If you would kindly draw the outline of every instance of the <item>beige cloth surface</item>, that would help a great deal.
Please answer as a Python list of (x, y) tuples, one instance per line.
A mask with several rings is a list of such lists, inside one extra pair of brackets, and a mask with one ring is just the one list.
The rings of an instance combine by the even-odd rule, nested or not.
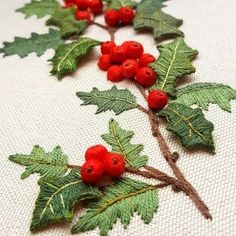
[[(164, 171), (171, 172), (161, 156), (155, 141), (151, 134), (146, 116), (135, 110), (125, 112), (117, 117), (111, 112), (95, 115), (95, 106), (80, 107), (81, 102), (74, 94), (78, 91), (89, 91), (95, 86), (101, 89), (108, 89), (113, 85), (105, 80), (105, 74), (96, 67), (99, 51), (97, 48), (89, 59), (84, 61), (76, 73), (60, 82), (49, 74), (51, 67), (46, 60), (53, 56), (53, 50), (48, 50), (40, 59), (33, 54), (24, 59), (14, 56), (4, 58), (0, 54), (0, 181), (0, 236), (18, 236), (31, 235), (29, 227), (35, 200), (38, 194), (37, 177), (33, 176), (23, 181), (19, 180), (23, 168), (8, 161), (8, 156), (17, 153), (29, 153), (34, 144), (39, 144), (48, 151), (60, 144), (72, 163), (82, 163), (84, 150), (90, 145), (103, 142), (99, 136), (107, 131), (109, 119), (113, 117), (125, 128), (135, 132), (134, 142), (145, 144), (145, 152), (150, 158), (149, 164), (157, 167)], [(231, 236), (236, 235), (236, 147), (235, 143), (236, 135), (235, 129), (236, 123), (236, 103), (232, 101), (232, 114), (225, 112), (212, 105), (206, 115), (215, 125), (214, 134), (217, 146), (215, 157), (201, 151), (192, 153), (185, 151), (173, 137), (163, 130), (173, 151), (177, 151), (182, 155), (178, 163), (181, 169), (187, 178), (196, 188), (209, 207), (213, 217), (213, 221), (207, 221), (202, 217), (188, 198), (181, 193), (175, 195), (170, 189), (160, 190), (160, 207), (152, 222), (148, 225), (143, 224), (139, 217), (135, 216), (132, 220), (128, 230), (124, 230), (119, 221), (109, 235), (119, 236), (123, 235), (194, 236)], [(166, 12), (184, 20), (184, 25), (180, 28), (185, 32), (187, 44), (199, 50), (200, 54), (194, 63), (197, 69), (196, 73), (189, 77), (189, 81), (198, 82), (215, 82), (224, 83), (236, 88), (236, 0), (172, 0), (167, 3)], [(38, 20), (34, 17), (25, 20), (23, 15), (13, 11), (29, 1), (10, 0), (2, 2), (0, 9), (0, 42), (13, 40), (14, 36), (29, 37), (31, 32), (45, 33), (49, 30), (44, 24), (46, 18)], [(119, 30), (116, 35), (117, 43), (132, 39), (144, 43), (146, 51), (158, 55), (151, 35), (136, 34), (130, 26)], [(38, 233), (39, 236), (50, 235), (64, 236), (70, 234), (70, 226), (57, 226)], [(102, 30), (92, 26), (87, 31), (86, 35), (101, 40), (109, 40), (108, 34)], [(139, 102), (145, 105), (142, 98), (133, 86), (125, 82), (117, 84), (119, 88), (128, 87), (138, 98)], [(81, 235), (98, 236), (98, 229)]]

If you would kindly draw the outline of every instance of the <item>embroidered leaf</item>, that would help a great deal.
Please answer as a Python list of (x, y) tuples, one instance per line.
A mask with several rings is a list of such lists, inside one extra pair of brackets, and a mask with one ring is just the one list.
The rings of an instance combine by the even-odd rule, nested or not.
[(170, 95), (174, 96), (176, 92), (175, 85), (177, 78), (195, 72), (195, 67), (191, 64), (191, 60), (198, 54), (197, 50), (194, 50), (186, 45), (182, 37), (175, 40), (175, 41), (167, 44), (158, 46), (158, 49), (160, 53), (160, 56), (157, 61), (149, 65), (155, 70), (158, 76), (158, 79), (156, 83), (151, 89), (159, 89), (163, 90)]
[(131, 0), (105, 0), (105, 2), (106, 2), (109, 9), (117, 9), (117, 10), (121, 8), (122, 7), (126, 6), (134, 8), (137, 4), (135, 1)]
[(175, 102), (180, 103), (188, 106), (195, 105), (207, 111), (210, 104), (210, 103), (215, 104), (217, 104), (221, 108), (226, 111), (230, 112), (231, 111), (230, 102), (232, 100), (236, 100), (236, 90), (235, 90), (230, 87), (226, 85), (213, 83), (196, 83), (177, 90), (177, 96), (176, 100), (172, 101)]
[(167, 0), (144, 0), (140, 1), (137, 5), (137, 10), (138, 12), (142, 11), (142, 12), (144, 11), (148, 13), (149, 11), (149, 13), (153, 13), (158, 9), (165, 7), (164, 2), (169, 1)]
[(33, 232), (49, 224), (57, 222), (71, 222), (74, 215), (73, 210), (75, 203), (81, 200), (101, 197), (97, 188), (89, 185), (85, 185), (81, 179), (77, 171), (73, 170), (68, 175), (59, 178), (42, 181), (40, 183), (40, 192), (35, 204), (35, 208), (33, 214), (32, 222), (30, 228)]
[(152, 219), (154, 214), (158, 208), (158, 196), (157, 191), (155, 186), (148, 185), (145, 183), (127, 178), (123, 178), (113, 186), (106, 187), (104, 194), (101, 199), (94, 203), (89, 205), (86, 213), (78, 219), (78, 222), (74, 225), (72, 229), (72, 233), (78, 233), (93, 230), (99, 227), (101, 236), (107, 236), (109, 231), (117, 221), (119, 218), (126, 229), (129, 224), (132, 217), (136, 211), (140, 215), (142, 220), (146, 223), (150, 223)]
[(48, 25), (54, 25), (58, 27), (59, 27), (61, 35), (63, 38), (67, 38), (74, 35), (78, 35), (86, 28), (87, 24), (88, 23), (84, 20), (79, 21), (75, 19), (74, 14), (75, 16), (76, 9), (74, 8), (66, 8), (68, 9), (62, 8), (57, 8), (51, 17), (47, 22)]
[(78, 63), (79, 58), (80, 58), (85, 55), (94, 47), (100, 44), (100, 42), (89, 38), (80, 38), (80, 39), (74, 42), (66, 44), (60, 45), (57, 49), (53, 58), (50, 60), (53, 64), (53, 69), (51, 70), (51, 74), (55, 75), (59, 78), (57, 79), (62, 79), (62, 78), (65, 74), (73, 72), (77, 69), (78, 65), (77, 63)]
[(120, 154), (125, 157), (126, 165), (137, 168), (140, 168), (146, 165), (148, 160), (148, 156), (142, 155), (139, 153), (142, 152), (144, 148), (143, 145), (139, 144), (131, 144), (130, 142), (134, 135), (135, 134), (131, 131), (127, 131), (120, 128), (118, 123), (113, 119), (111, 119), (109, 123), (109, 133), (107, 134), (102, 135), (102, 137), (112, 148), (112, 152)]
[(25, 6), (15, 11), (25, 14), (26, 18), (28, 18), (34, 15), (35, 15), (39, 18), (41, 18), (48, 15), (52, 15), (56, 9), (57, 8), (60, 6), (58, 2), (59, 1), (53, 0), (32, 0), (31, 2), (26, 4)]
[(21, 175), (22, 180), (28, 177), (32, 174), (39, 173), (43, 179), (50, 178), (58, 177), (64, 175), (67, 171), (68, 158), (62, 152), (61, 147), (58, 146), (51, 152), (46, 153), (41, 147), (36, 145), (37, 146), (34, 146), (32, 151), (29, 155), (19, 154), (13, 155), (9, 157), (10, 160), (16, 163), (27, 167), (26, 168), (25, 172)]
[(168, 122), (167, 130), (172, 132), (180, 138), (181, 142), (184, 147), (189, 148), (200, 146), (205, 147), (214, 152), (215, 148), (212, 133), (214, 128), (213, 124), (209, 121), (205, 119), (203, 112), (198, 108), (194, 109), (185, 105), (177, 103), (170, 103), (167, 108), (161, 111), (160, 115), (166, 117)]
[(139, 30), (148, 29), (152, 29), (154, 38), (156, 41), (160, 41), (166, 38), (181, 36), (183, 36), (183, 32), (180, 31), (177, 27), (178, 27), (182, 24), (182, 20), (172, 17), (172, 16), (165, 13), (160, 9), (157, 9), (155, 12), (151, 11), (147, 11), (144, 7), (144, 11), (141, 7), (141, 10), (137, 10), (136, 16), (133, 21), (134, 25), (134, 29)]
[(76, 94), (79, 98), (83, 100), (85, 102), (81, 105), (97, 105), (98, 107), (96, 114), (110, 110), (114, 111), (116, 115), (118, 115), (124, 111), (132, 109), (137, 108), (136, 97), (132, 95), (130, 91), (126, 89), (120, 89), (118, 90), (116, 86), (113, 86), (110, 90), (100, 91), (96, 88), (92, 88), (94, 89), (90, 92), (77, 92)]
[(20, 56), (22, 58), (28, 56), (28, 54), (35, 52), (38, 57), (39, 55), (39, 57), (44, 54), (46, 50), (52, 48), (52, 49), (56, 49), (61, 42), (62, 44), (62, 41), (60, 35), (58, 31), (50, 28), (49, 33), (45, 34), (42, 34), (32, 33), (30, 38), (15, 37), (15, 41), (13, 42), (4, 42), (4, 47), (0, 49), (0, 53), (4, 53), (4, 56), (8, 56), (16, 54)]

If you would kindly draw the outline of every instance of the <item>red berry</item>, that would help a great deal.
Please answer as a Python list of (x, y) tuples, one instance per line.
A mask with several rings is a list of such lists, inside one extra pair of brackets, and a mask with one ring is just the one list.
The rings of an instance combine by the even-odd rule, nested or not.
[(142, 45), (139, 43), (137, 42), (133, 42), (129, 44), (127, 48), (126, 54), (129, 58), (136, 59), (141, 57), (143, 53), (144, 50)]
[(118, 25), (120, 20), (118, 11), (117, 11), (113, 9), (109, 9), (111, 10), (107, 10), (104, 15), (105, 19), (105, 23), (106, 22), (108, 26), (113, 27), (119, 26)]
[(108, 152), (108, 150), (102, 145), (95, 145), (90, 147), (86, 150), (85, 155), (86, 162), (87, 161), (95, 159), (101, 161), (102, 161), (104, 157)]
[(148, 106), (152, 109), (158, 110), (162, 109), (167, 105), (168, 101), (168, 97), (165, 92), (164, 92), (161, 90), (154, 90), (150, 92), (147, 99), (148, 103)]
[(134, 78), (138, 70), (139, 66), (138, 67), (138, 63), (137, 61), (132, 59), (129, 59), (124, 62), (123, 62), (121, 66), (122, 70), (122, 74), (124, 77), (129, 79)]
[(136, 81), (139, 82), (137, 83), (143, 86), (144, 87), (148, 87), (154, 84), (156, 79), (156, 75), (154, 71), (149, 67), (144, 67), (140, 68), (137, 72), (136, 77)]
[(78, 20), (87, 20), (89, 23), (91, 20), (91, 14), (87, 11), (77, 11), (75, 15), (75, 18)]
[(104, 164), (105, 172), (111, 177), (119, 178), (125, 171), (125, 164), (124, 157), (118, 154), (112, 153), (108, 153), (104, 158)]
[(77, 5), (80, 10), (87, 10), (89, 6), (89, 0), (75, 0), (76, 5)]
[(128, 48), (130, 44), (134, 42), (135, 41), (126, 41), (122, 43), (121, 47), (124, 49), (125, 53), (127, 53)]
[(155, 61), (155, 57), (150, 54), (146, 53), (142, 55), (139, 59), (139, 65), (140, 67), (144, 67), (149, 66), (147, 65)]
[(118, 82), (123, 80), (123, 78), (121, 66), (114, 65), (110, 67), (107, 72), (107, 80), (114, 82)]
[(94, 184), (98, 182), (102, 177), (104, 173), (104, 167), (102, 162), (94, 159), (95, 160), (90, 160), (85, 162), (83, 166), (81, 168), (81, 175), (84, 182), (90, 184)]
[(110, 54), (111, 49), (115, 47), (116, 47), (116, 45), (114, 41), (106, 41), (108, 42), (103, 42), (101, 45), (101, 53), (104, 54)]
[(100, 56), (99, 60), (98, 65), (101, 70), (107, 71), (112, 65), (110, 61), (110, 55), (106, 54), (105, 54), (101, 56)]
[(111, 60), (111, 62), (117, 64), (121, 64), (125, 59), (125, 53), (122, 47), (121, 46), (117, 46), (113, 48), (112, 48), (110, 52)]
[(103, 4), (102, 0), (90, 0), (89, 3), (89, 7), (92, 13), (96, 14), (97, 15), (102, 13), (103, 9)]
[(129, 7), (121, 7), (119, 10), (119, 15), (121, 23), (126, 24), (131, 24), (133, 19), (135, 15), (135, 13), (133, 9)]

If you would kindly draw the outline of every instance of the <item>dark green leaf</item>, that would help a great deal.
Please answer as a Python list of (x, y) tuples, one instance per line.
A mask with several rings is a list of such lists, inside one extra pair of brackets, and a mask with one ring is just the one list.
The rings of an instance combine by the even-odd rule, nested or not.
[(137, 11), (140, 12), (144, 12), (144, 11), (150, 14), (151, 13), (153, 13), (159, 9), (165, 7), (164, 2), (169, 1), (167, 0), (144, 0), (140, 1), (137, 5)]
[(124, 179), (122, 179), (113, 186), (106, 187), (104, 194), (100, 200), (95, 203), (89, 205), (87, 211), (84, 215), (79, 218), (78, 222), (74, 225), (72, 229), (72, 233), (78, 233), (93, 230), (99, 227), (101, 236), (107, 236), (109, 231), (117, 221), (119, 218), (126, 229), (130, 222), (130, 221), (136, 211), (140, 215), (144, 223), (150, 223), (152, 219), (154, 214), (158, 208), (158, 196), (157, 191), (155, 186), (150, 186), (145, 183), (127, 178)]
[(118, 90), (114, 85), (110, 90), (100, 91), (96, 88), (95, 88), (90, 92), (77, 92), (76, 94), (79, 98), (83, 100), (85, 102), (81, 105), (97, 105), (98, 107), (96, 114), (110, 110), (114, 111), (116, 115), (117, 115), (127, 110), (133, 109), (138, 107), (137, 106), (136, 99), (134, 95), (132, 95), (130, 91), (126, 89), (122, 89)]
[(144, 147), (140, 144), (131, 144), (130, 142), (134, 135), (135, 134), (131, 131), (127, 131), (120, 128), (117, 122), (113, 119), (111, 119), (109, 123), (109, 133), (107, 134), (102, 135), (102, 137), (112, 148), (112, 152), (120, 154), (124, 157), (127, 165), (132, 167), (139, 168), (140, 168), (146, 165), (148, 160), (148, 157), (139, 153), (142, 152)]
[(133, 8), (135, 7), (137, 3), (135, 1), (131, 0), (107, 0), (104, 2), (106, 2), (109, 9), (117, 9), (117, 10), (121, 8), (122, 7), (127, 6)]
[(212, 134), (214, 128), (213, 124), (209, 121), (205, 119), (203, 112), (198, 108), (194, 109), (185, 105), (177, 103), (170, 103), (167, 108), (161, 111), (160, 115), (166, 117), (168, 122), (167, 130), (171, 131), (179, 137), (181, 142), (184, 147), (189, 148), (201, 146), (209, 149), (214, 152), (215, 148), (213, 139)]

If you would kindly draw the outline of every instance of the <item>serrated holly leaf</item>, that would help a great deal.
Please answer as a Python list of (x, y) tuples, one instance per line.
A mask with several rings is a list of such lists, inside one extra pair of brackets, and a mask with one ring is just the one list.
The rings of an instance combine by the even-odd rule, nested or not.
[(158, 9), (165, 7), (166, 5), (162, 4), (167, 1), (169, 0), (144, 0), (140, 1), (137, 5), (137, 11), (139, 12), (143, 12), (143, 11), (151, 13), (153, 13)]
[(58, 2), (59, 1), (53, 0), (32, 0), (31, 2), (26, 4), (25, 6), (15, 11), (25, 14), (26, 18), (28, 18), (34, 15), (35, 15), (39, 18), (41, 18), (48, 15), (52, 15), (56, 9), (60, 6)]
[(31, 231), (35, 231), (49, 224), (57, 222), (71, 222), (73, 218), (74, 214), (73, 209), (75, 204), (81, 200), (96, 198), (100, 197), (100, 193), (97, 188), (89, 185), (84, 184), (77, 171), (73, 170), (67, 175), (63, 177), (46, 180), (40, 182), (40, 192), (35, 204), (35, 208), (33, 214), (32, 222), (30, 227)]
[(236, 90), (235, 90), (228, 86), (223, 84), (211, 83), (196, 83), (177, 90), (177, 92), (176, 99), (172, 101), (175, 102), (183, 104), (188, 106), (195, 105), (205, 110), (208, 110), (209, 105), (212, 104), (216, 104), (221, 108), (226, 111), (230, 112), (231, 110), (230, 101), (232, 100), (236, 100)]
[(131, 131), (127, 131), (119, 127), (119, 124), (113, 119), (111, 119), (109, 123), (109, 133), (102, 135), (103, 140), (107, 142), (112, 148), (112, 152), (120, 154), (125, 158), (126, 165), (130, 166), (131, 167), (140, 168), (146, 165), (148, 160), (148, 157), (139, 153), (142, 152), (144, 148), (142, 144), (133, 144), (130, 142), (134, 135), (135, 134)]
[(55, 75), (59, 78), (57, 79), (62, 79), (63, 76), (68, 73), (75, 72), (78, 67), (78, 61), (81, 57), (85, 55), (94, 47), (100, 44), (100, 42), (90, 38), (80, 38), (80, 39), (74, 42), (66, 44), (60, 45), (57, 49), (53, 58), (50, 60), (53, 64), (53, 69), (51, 70), (51, 74)]
[(31, 53), (35, 52), (38, 57), (39, 55), (39, 57), (44, 54), (47, 49), (56, 49), (60, 43), (61, 44), (63, 42), (61, 39), (59, 31), (50, 28), (49, 33), (45, 34), (42, 34), (32, 33), (30, 38), (15, 37), (15, 38), (14, 42), (4, 42), (4, 47), (0, 49), (0, 53), (4, 53), (4, 56), (8, 56), (16, 54), (23, 58), (27, 56)]
[(117, 10), (121, 8), (122, 7), (128, 6), (129, 7), (133, 8), (138, 4), (135, 1), (131, 0), (106, 0), (105, 2), (107, 3), (107, 7), (110, 9), (117, 9)]
[(60, 31), (62, 37), (66, 39), (67, 38), (74, 35), (79, 35), (87, 26), (87, 21), (83, 20), (77, 21), (79, 20), (76, 20), (74, 14), (75, 16), (76, 9), (74, 8), (63, 8), (59, 7), (61, 8), (57, 8), (50, 18), (47, 22), (48, 25), (54, 25), (58, 27), (59, 27)]
[(199, 146), (204, 147), (214, 152), (215, 148), (212, 133), (214, 128), (213, 124), (204, 117), (202, 110), (198, 108), (194, 109), (185, 105), (177, 103), (170, 103), (167, 108), (161, 111), (160, 115), (166, 117), (168, 122), (167, 129), (168, 131), (172, 132), (179, 137), (181, 142), (184, 147), (189, 148), (197, 147)]
[(157, 191), (155, 186), (152, 186), (145, 183), (127, 178), (122, 179), (114, 185), (105, 188), (104, 195), (95, 203), (89, 205), (86, 213), (78, 219), (78, 222), (73, 226), (72, 231), (73, 234), (93, 230), (99, 227), (100, 233), (101, 236), (107, 236), (109, 231), (117, 221), (119, 218), (126, 229), (129, 224), (135, 212), (140, 215), (142, 220), (147, 224), (151, 222), (154, 214), (157, 210), (159, 204)]
[(198, 51), (191, 48), (187, 46), (182, 36), (174, 41), (165, 45), (161, 45), (157, 47), (160, 53), (160, 55), (156, 62), (149, 64), (155, 71), (158, 76), (158, 79), (152, 89), (160, 89), (172, 96), (175, 96), (176, 92), (175, 86), (177, 79), (182, 76), (190, 74), (195, 72), (195, 67), (191, 64), (191, 60), (195, 58), (198, 53)]
[(96, 114), (110, 110), (114, 111), (116, 115), (118, 115), (123, 112), (132, 109), (137, 108), (138, 104), (136, 102), (136, 96), (132, 95), (130, 91), (126, 89), (119, 89), (118, 90), (116, 86), (113, 86), (110, 90), (100, 91), (96, 88), (95, 88), (90, 92), (77, 92), (76, 94), (79, 98), (83, 100), (85, 102), (81, 105), (97, 105), (98, 107)]
[(29, 155), (19, 154), (13, 155), (9, 157), (11, 161), (21, 165), (25, 166), (26, 168), (25, 172), (21, 175), (21, 178), (24, 179), (28, 177), (32, 174), (33, 174), (37, 173), (41, 175), (42, 179), (54, 178), (56, 177), (63, 176), (67, 171), (68, 157), (62, 153), (61, 147), (58, 146), (51, 152), (46, 153), (41, 147), (36, 145), (37, 146), (34, 146), (32, 151)]
[(137, 12), (133, 22), (134, 26), (134, 29), (137, 30), (149, 29), (153, 31), (153, 36), (156, 41), (160, 41), (166, 38), (170, 38), (185, 35), (177, 28), (182, 24), (182, 20), (175, 18), (172, 16), (165, 13), (160, 9), (158, 9), (153, 12), (151, 12), (147, 11), (144, 7), (144, 10), (142, 9), (138, 11)]

